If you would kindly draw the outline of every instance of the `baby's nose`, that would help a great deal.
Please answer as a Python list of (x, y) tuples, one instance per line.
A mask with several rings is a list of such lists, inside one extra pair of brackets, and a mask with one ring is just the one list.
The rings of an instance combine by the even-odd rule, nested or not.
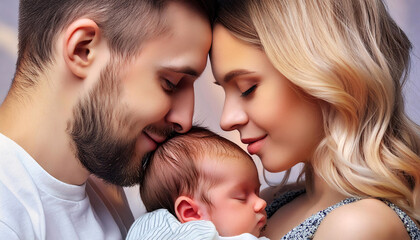
[(265, 211), (265, 208), (267, 204), (265, 200), (261, 198), (258, 197), (256, 202), (254, 206), (254, 211), (257, 212)]

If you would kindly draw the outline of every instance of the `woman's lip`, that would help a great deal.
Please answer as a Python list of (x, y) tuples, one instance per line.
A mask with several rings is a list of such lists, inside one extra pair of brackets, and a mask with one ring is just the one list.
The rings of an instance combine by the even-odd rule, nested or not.
[(264, 141), (267, 135), (264, 136), (258, 138), (248, 139), (243, 139), (242, 142), (246, 144), (248, 144), (247, 149), (250, 155), (258, 153), (261, 149), (265, 141)]
[(264, 136), (257, 137), (255, 138), (251, 138), (241, 139), (242, 143), (247, 144), (249, 144), (257, 141), (266, 137), (268, 135), (264, 135)]

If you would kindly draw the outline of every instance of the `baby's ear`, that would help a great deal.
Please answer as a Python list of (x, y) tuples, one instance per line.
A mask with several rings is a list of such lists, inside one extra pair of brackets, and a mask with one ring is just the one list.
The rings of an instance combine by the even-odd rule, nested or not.
[(195, 200), (190, 197), (184, 196), (180, 196), (176, 199), (175, 204), (175, 212), (179, 221), (183, 223), (196, 220), (208, 220), (205, 212), (204, 211), (203, 206), (200, 206)]

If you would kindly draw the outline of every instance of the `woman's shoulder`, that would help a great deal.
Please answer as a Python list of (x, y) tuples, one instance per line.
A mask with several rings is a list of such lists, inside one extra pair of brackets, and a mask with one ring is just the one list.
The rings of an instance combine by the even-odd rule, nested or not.
[(385, 240), (390, 239), (410, 239), (403, 223), (394, 210), (390, 208), (387, 204), (382, 201), (375, 199), (363, 199), (351, 204), (344, 205), (336, 209), (326, 216), (320, 225), (315, 235), (315, 239), (381, 239)]

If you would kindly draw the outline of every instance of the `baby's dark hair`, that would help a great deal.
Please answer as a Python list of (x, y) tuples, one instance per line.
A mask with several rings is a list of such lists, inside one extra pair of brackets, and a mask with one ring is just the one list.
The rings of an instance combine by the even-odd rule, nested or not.
[(213, 175), (208, 171), (203, 171), (200, 162), (204, 160), (218, 161), (229, 158), (248, 158), (251, 162), (252, 159), (244, 150), (234, 143), (203, 127), (193, 126), (191, 130), (184, 134), (177, 134), (169, 138), (166, 142), (159, 146), (155, 152), (149, 155), (140, 186), (140, 194), (147, 211), (152, 211), (157, 209), (164, 208), (176, 216), (174, 207), (175, 201), (179, 196), (183, 195), (200, 198), (201, 201), (211, 206), (211, 202), (207, 193), (210, 188), (218, 183), (220, 179)]

